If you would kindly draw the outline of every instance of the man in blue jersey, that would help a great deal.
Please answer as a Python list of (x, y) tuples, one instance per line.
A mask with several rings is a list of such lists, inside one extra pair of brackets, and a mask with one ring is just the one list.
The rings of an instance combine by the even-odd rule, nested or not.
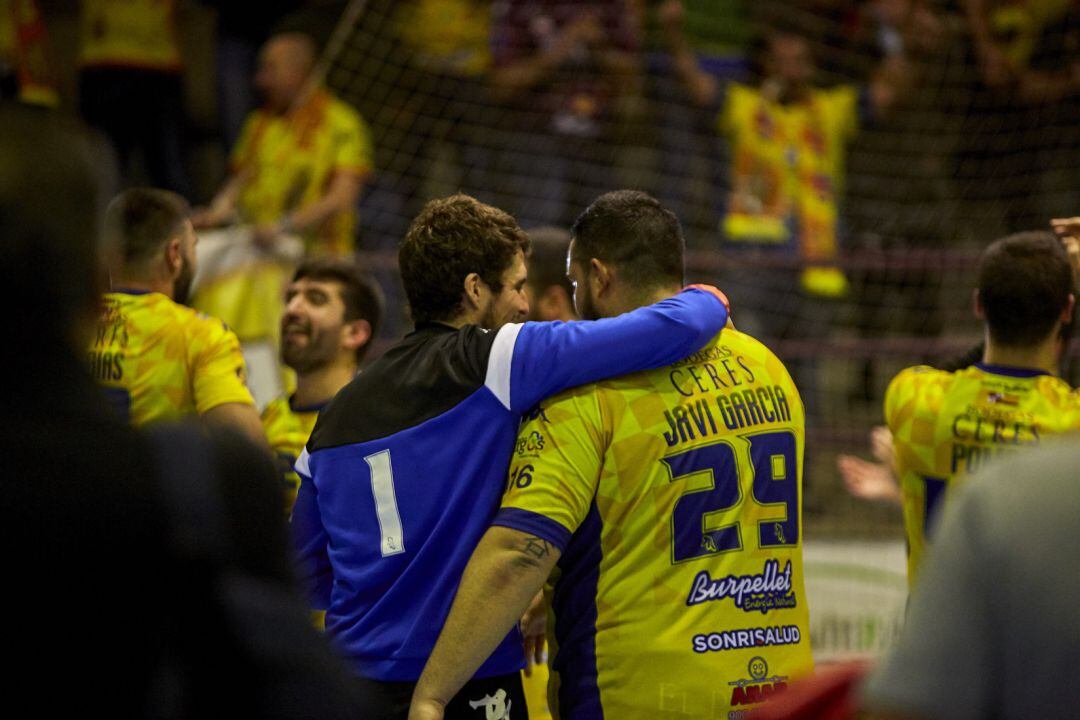
[[(560, 390), (611, 376), (666, 365), (698, 349), (724, 327), (728, 313), (722, 295), (716, 289), (693, 287), (663, 302), (614, 318), (592, 322), (521, 323), (529, 309), (524, 293), (529, 240), (511, 216), (462, 194), (430, 202), (414, 221), (400, 247), (399, 263), (416, 330), (358, 376), (324, 409), (296, 466), (302, 480), (292, 520), (304, 580), (318, 609), (326, 609), (326, 629), (360, 675), (380, 682), (400, 700), (401, 718), (406, 716), (411, 693), (444, 623), (467, 560), (497, 511), (520, 419), (546, 397)], [(515, 718), (525, 714), (519, 671), (524, 664), (521, 635), (514, 629), (447, 708), (447, 717), (499, 717), (513, 706)]]

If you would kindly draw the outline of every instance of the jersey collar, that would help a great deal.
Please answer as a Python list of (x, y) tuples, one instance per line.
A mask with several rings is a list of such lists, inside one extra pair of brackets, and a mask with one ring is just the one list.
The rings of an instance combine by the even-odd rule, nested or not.
[(322, 411), (330, 401), (328, 400), (319, 403), (303, 407), (295, 405), (295, 395), (290, 395), (288, 399), (288, 403), (290, 410), (294, 413), (318, 413)]
[(1018, 378), (1030, 378), (1052, 374), (1040, 369), (987, 364), (980, 362), (975, 364), (975, 367), (986, 372), (997, 375)]
[(442, 322), (436, 321), (422, 321), (416, 323), (412, 335), (418, 334), (424, 332), (440, 332), (444, 333), (455, 332), (458, 330), (452, 326)]

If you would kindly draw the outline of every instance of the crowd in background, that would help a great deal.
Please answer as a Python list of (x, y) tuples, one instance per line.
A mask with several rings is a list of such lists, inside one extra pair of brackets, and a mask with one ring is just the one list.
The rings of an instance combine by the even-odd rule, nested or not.
[[(1080, 128), (1073, 121), (1080, 82), (1080, 7), (1072, 0), (587, 0), (275, 1), (252, 12), (234, 3), (7, 0), (0, 3), (6, 93), (78, 113), (110, 139), (118, 161), (118, 185), (148, 184), (175, 190), (201, 208), (194, 218), (203, 229), (243, 222), (266, 248), (280, 235), (300, 236), (305, 253), (364, 254), (388, 297), (386, 340), (409, 329), (392, 253), (424, 200), (459, 190), (513, 213), (526, 229), (549, 224), (565, 228), (593, 197), (612, 187), (648, 190), (676, 212), (686, 230), (691, 276), (716, 281), (734, 298), (739, 325), (776, 344), (802, 386), (816, 431), (841, 444), (861, 440), (864, 430), (850, 403), (876, 416), (891, 354), (902, 363), (963, 348), (975, 331), (966, 310), (969, 287), (946, 281), (986, 240), (1070, 214), (1079, 203), (1072, 175), (1080, 150)], [(275, 302), (285, 272), (262, 267), (259, 287), (266, 289), (241, 317), (228, 317), (221, 295), (203, 291), (203, 308), (227, 317), (243, 341), (276, 331)], [(823, 360), (837, 354), (837, 334), (856, 363), (841, 399), (825, 400)]]
[[(371, 0), (363, 4), (330, 60), (328, 86), (366, 119), (374, 148), (373, 173), (363, 195), (360, 248), (394, 242), (431, 185), (441, 180), (506, 206), (527, 225), (568, 224), (597, 190), (624, 183), (653, 191), (678, 213), (697, 248), (714, 246), (739, 191), (728, 170), (731, 128), (717, 125), (732, 83), (758, 85), (779, 75), (821, 87), (868, 87), (864, 104), (842, 109), (848, 126), (861, 119), (846, 179), (843, 243), (927, 243), (964, 233), (956, 217), (980, 216), (1007, 229), (1036, 226), (1053, 213), (1035, 203), (1066, 205), (1070, 190), (1060, 177), (1077, 145), (1062, 102), (1073, 100), (1077, 89), (1077, 7), (1069, 0), (984, 1), (980, 0), (790, 0), (786, 2), (613, 0), (567, 3), (547, 1)], [(107, 133), (121, 159), (122, 184), (142, 180), (206, 203), (220, 182), (223, 159), (240, 139), (245, 118), (264, 101), (256, 89), (259, 47), (275, 32), (309, 33), (322, 51), (349, 2), (264, 2), (255, 14), (232, 3), (9, 0), (0, 5), (6, 27), (0, 38), (4, 66), (28, 98), (57, 103)], [(687, 49), (707, 81), (687, 78), (680, 50)], [(775, 35), (805, 41), (771, 48)], [(196, 159), (215, 143), (217, 163)]]

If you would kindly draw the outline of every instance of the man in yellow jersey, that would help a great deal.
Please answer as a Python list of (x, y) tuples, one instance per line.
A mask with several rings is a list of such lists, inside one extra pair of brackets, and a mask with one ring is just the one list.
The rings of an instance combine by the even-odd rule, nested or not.
[(354, 251), (358, 201), (364, 181), (372, 169), (371, 135), (359, 114), (312, 79), (317, 53), (314, 41), (303, 33), (283, 33), (269, 39), (261, 51), (256, 82), (266, 104), (250, 114), (230, 158), (230, 176), (208, 210), (195, 214), (196, 227), (222, 225), (236, 219), (256, 226), (256, 239), (267, 243), (279, 234), (298, 234), (304, 239), (308, 253), (346, 255)]
[[(799, 394), (780, 361), (758, 341), (730, 327), (695, 354), (665, 368), (581, 387), (555, 396), (532, 411), (520, 431), (502, 508), (471, 558), (448, 619), (414, 695), (411, 719), (441, 718), (444, 705), (504, 635), (534, 594), (550, 578), (551, 698), (558, 717), (737, 718), (812, 669), (801, 557), (801, 486), (805, 415)], [(610, 317), (678, 292), (683, 278), (683, 241), (677, 218), (645, 193), (622, 191), (601, 196), (575, 223), (569, 265), (577, 309), (584, 318)], [(484, 699), (496, 718), (503, 698)]]
[(352, 262), (341, 259), (317, 258), (306, 261), (298, 268), (286, 293), (284, 313), (281, 320), (281, 361), (296, 372), (295, 393), (272, 400), (262, 412), (262, 421), (268, 440), (278, 459), (284, 487), (286, 513), (290, 512), (299, 486), (299, 478), (292, 468), (310, 436), (319, 412), (355, 375), (378, 329), (382, 314), (381, 290)]
[(1050, 232), (1027, 232), (1006, 237), (990, 245), (980, 259), (974, 302), (976, 315), (985, 322), (985, 349), (981, 363), (951, 373), (922, 366), (905, 369), (891, 382), (885, 397), (885, 420), (893, 436), (896, 470), (900, 480), (909, 553), (908, 566), (909, 585), (915, 582), (934, 515), (948, 487), (961, 478), (979, 473), (992, 460), (1040, 444), (1047, 436), (1080, 429), (1080, 397), (1056, 375), (1064, 347), (1062, 328), (1072, 323), (1074, 275), (1064, 247)]
[(245, 384), (245, 367), (236, 336), (219, 320), (198, 313), (180, 304), (185, 299), (194, 271), (194, 250), (197, 239), (189, 219), (186, 201), (169, 191), (140, 188), (124, 191), (111, 202), (106, 212), (106, 232), (117, 249), (110, 268), (113, 291), (105, 295), (104, 306), (89, 349), (89, 366), (117, 412), (136, 426), (198, 414), (206, 423), (231, 426), (264, 447), (267, 443), (251, 396)]

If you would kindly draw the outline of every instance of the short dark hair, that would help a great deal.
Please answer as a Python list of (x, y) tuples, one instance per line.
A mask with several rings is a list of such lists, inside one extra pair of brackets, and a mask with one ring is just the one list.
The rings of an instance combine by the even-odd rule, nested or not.
[(190, 214), (190, 207), (185, 199), (175, 193), (165, 190), (150, 188), (132, 188), (117, 195), (106, 209), (105, 230), (120, 251), (126, 265), (138, 265), (152, 258), (168, 240), (182, 231), (183, 224)]
[(595, 258), (616, 267), (625, 281), (641, 288), (652, 288), (665, 283), (684, 283), (684, 240), (680, 224), (676, 216), (656, 199), (644, 192), (631, 190), (620, 190), (601, 195), (576, 220), (571, 231), (574, 239), (574, 262), (580, 262)]
[[(384, 303), (383, 294), (376, 282), (353, 261), (339, 258), (325, 257), (316, 257), (304, 261), (294, 273), (293, 282), (303, 279), (325, 282), (333, 282), (341, 285), (341, 294), (345, 307), (344, 320), (351, 321), (362, 319), (367, 321), (371, 327), (372, 339), (378, 333), (382, 319)], [(356, 358), (358, 363), (362, 361), (372, 343), (368, 342), (356, 350)]]
[(978, 272), (978, 289), (991, 339), (998, 344), (1011, 347), (1032, 346), (1046, 339), (1068, 304), (1068, 296), (1073, 292), (1074, 280), (1067, 254), (1060, 241), (1051, 232), (1031, 231), (1014, 234), (995, 241), (981, 255)]
[(574, 292), (567, 275), (566, 259), (571, 236), (567, 230), (551, 226), (544, 226), (527, 231), (531, 244), (531, 251), (528, 269), (528, 282), (539, 294), (554, 286), (563, 288), (570, 297)]
[(399, 268), (414, 322), (448, 320), (462, 312), (464, 278), (475, 272), (496, 293), (502, 290), (502, 276), (511, 265), (517, 253), (529, 254), (530, 239), (508, 213), (463, 194), (456, 194), (445, 198), (428, 201), (410, 226), (399, 248)]
[(104, 154), (89, 134), (79, 125), (48, 110), (11, 103), (0, 103), (0, 267), (4, 274), (3, 290), (24, 309), (20, 321), (12, 324), (16, 333), (29, 332), (35, 340), (26, 347), (31, 354), (47, 345), (69, 346), (73, 325), (94, 308), (103, 285), (103, 248), (100, 224), (106, 181)]

